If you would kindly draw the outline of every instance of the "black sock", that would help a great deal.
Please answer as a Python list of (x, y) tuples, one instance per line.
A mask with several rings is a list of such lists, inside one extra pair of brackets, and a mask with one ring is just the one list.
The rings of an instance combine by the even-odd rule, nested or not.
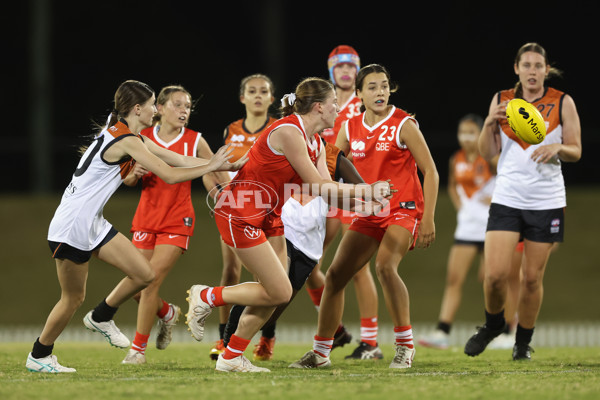
[(504, 314), (504, 310), (496, 314), (491, 314), (486, 311), (488, 310), (485, 311), (486, 321), (486, 325), (488, 329), (494, 330), (503, 329), (506, 323), (505, 321)]
[(113, 319), (114, 315), (118, 309), (118, 307), (112, 307), (107, 304), (105, 298), (102, 302), (97, 305), (93, 311), (92, 315), (92, 319), (96, 322), (105, 322), (109, 321)]
[(437, 325), (437, 329), (442, 331), (446, 333), (447, 334), (449, 334), (451, 329), (451, 324), (440, 321), (439, 321)]
[(506, 324), (504, 329), (502, 333), (505, 334), (510, 334), (510, 325), (508, 324)]
[(32, 357), (37, 359), (46, 357), (52, 354), (54, 344), (48, 346), (44, 345), (39, 342), (39, 337), (38, 337), (35, 342), (33, 346), (32, 352)]
[(222, 339), (224, 338), (226, 323), (220, 323), (219, 326), (219, 338)]
[(227, 346), (231, 337), (235, 332), (237, 328), (241, 315), (245, 308), (245, 306), (235, 305), (231, 309), (226, 326), (223, 337), (224, 345)]
[(270, 339), (274, 337), (275, 337), (275, 333), (276, 323), (271, 323), (273, 324), (266, 325), (261, 329), (262, 333), (262, 336)]
[(534, 328), (528, 329), (524, 328), (519, 324), (517, 325), (515, 342), (518, 344), (529, 345), (530, 341), (531, 342), (534, 331)]

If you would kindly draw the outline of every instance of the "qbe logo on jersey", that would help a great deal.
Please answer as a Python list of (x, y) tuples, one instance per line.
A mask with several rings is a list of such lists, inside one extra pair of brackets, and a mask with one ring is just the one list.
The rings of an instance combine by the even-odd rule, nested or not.
[(252, 219), (267, 215), (276, 208), (280, 200), (276, 191), (268, 185), (261, 182), (244, 180), (245, 181), (233, 181), (214, 188), (207, 195), (207, 203), (209, 207), (214, 213), (226, 218), (233, 219)]

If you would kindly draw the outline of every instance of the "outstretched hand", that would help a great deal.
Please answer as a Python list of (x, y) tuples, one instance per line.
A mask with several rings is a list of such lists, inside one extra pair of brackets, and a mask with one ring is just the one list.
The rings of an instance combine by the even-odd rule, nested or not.
[(211, 158), (208, 164), (213, 171), (229, 170), (227, 165), (232, 165), (227, 161), (234, 156), (230, 153), (234, 150), (229, 147), (229, 145), (225, 145), (218, 149), (218, 150)]

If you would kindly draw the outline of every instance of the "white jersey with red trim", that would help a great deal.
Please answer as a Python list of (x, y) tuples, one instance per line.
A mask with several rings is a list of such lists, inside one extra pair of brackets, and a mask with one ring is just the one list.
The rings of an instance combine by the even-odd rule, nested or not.
[(67, 244), (80, 250), (87, 251), (93, 250), (104, 238), (112, 226), (103, 216), (103, 209), (106, 203), (121, 184), (136, 162), (128, 156), (116, 162), (107, 162), (103, 156), (108, 148), (123, 138), (134, 135), (124, 123), (118, 122), (113, 126), (104, 130), (97, 136), (81, 158), (71, 181), (64, 192), (60, 203), (49, 226), (48, 240)]

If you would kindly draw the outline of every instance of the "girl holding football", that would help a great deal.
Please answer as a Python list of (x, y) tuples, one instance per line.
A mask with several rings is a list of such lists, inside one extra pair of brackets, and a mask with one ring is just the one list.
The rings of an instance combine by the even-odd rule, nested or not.
[[(342, 238), (333, 261), (326, 275), (326, 282), (319, 314), (319, 323), (312, 350), (289, 367), (294, 368), (318, 368), (332, 365), (329, 358), (335, 332), (343, 314), (345, 286), (376, 252), (375, 269), (383, 290), (386, 305), (393, 321), (396, 347), (396, 353), (389, 368), (410, 368), (415, 353), (410, 316), (408, 291), (397, 270), (401, 261), (415, 245), (426, 248), (432, 244), (435, 238), (434, 212), (437, 200), (439, 176), (429, 149), (414, 117), (389, 103), (390, 94), (395, 90), (386, 67), (376, 64), (372, 64), (360, 69), (356, 83), (356, 93), (361, 100), (363, 113), (346, 121), (338, 134), (336, 145), (351, 158), (357, 170), (367, 183), (391, 175), (391, 181), (398, 190), (382, 212), (374, 216), (356, 218)], [(423, 188), (420, 181), (417, 170), (423, 174)]]
[[(514, 63), (514, 71), (519, 80), (513, 89), (500, 91), (493, 96), (479, 141), (479, 148), (482, 155), (488, 161), (499, 154), (496, 185), (494, 190), (485, 239), (485, 272), (484, 277), (485, 323), (466, 343), (464, 351), (468, 356), (475, 356), (483, 352), (490, 341), (502, 332), (506, 323), (503, 310), (507, 294), (507, 280), (515, 247), (522, 237), (523, 243), (522, 275), (519, 302), (517, 309), (519, 320), (516, 331), (516, 338), (512, 356), (514, 360), (530, 360), (532, 350), (530, 344), (543, 296), (543, 278), (548, 259), (554, 243), (562, 242), (564, 233), (564, 209), (566, 205), (566, 193), (561, 168), (561, 162), (575, 162), (580, 159), (582, 150), (580, 121), (574, 101), (569, 95), (545, 85), (546, 79), (560, 73), (555, 68), (551, 67), (545, 49), (537, 43), (527, 43), (518, 50)], [(521, 98), (536, 106), (544, 118), (547, 129), (545, 140), (537, 145), (527, 144), (517, 137), (506, 122), (506, 106), (512, 98)]]

